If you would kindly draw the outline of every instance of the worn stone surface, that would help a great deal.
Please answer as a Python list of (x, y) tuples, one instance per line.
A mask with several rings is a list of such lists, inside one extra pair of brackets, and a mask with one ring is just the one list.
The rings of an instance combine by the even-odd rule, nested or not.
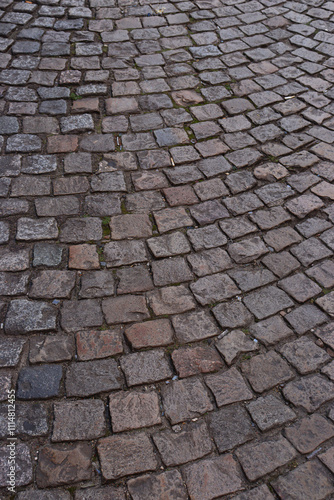
[(220, 409), (218, 412), (215, 412), (210, 415), (209, 426), (218, 449), (220, 453), (225, 452), (254, 438), (256, 433), (249, 417), (245, 409), (238, 405), (234, 405), (229, 407)]
[(276, 439), (261, 442), (246, 444), (237, 450), (236, 454), (248, 479), (252, 481), (256, 480), (293, 460), (298, 455), (296, 451), (286, 439), (281, 436), (277, 436)]
[(73, 445), (61, 445), (47, 446), (41, 449), (36, 474), (37, 485), (42, 488), (72, 484), (85, 480), (89, 480), (92, 474), (91, 463), (92, 450), (90, 445), (86, 443), (80, 443)]
[(267, 353), (252, 357), (250, 361), (245, 361), (242, 365), (242, 370), (248, 379), (253, 388), (257, 392), (263, 392), (277, 385), (285, 382), (289, 380), (293, 377), (293, 373), (288, 364), (274, 351), (270, 351)]
[[(334, 143), (333, 4), (325, 0), (288, 1), (176, 0), (47, 0), (37, 3), (2, 0), (0, 7), (0, 294), (0, 344), (1, 388), (0, 431), (5, 437), (7, 389), (16, 388), (17, 403), (15, 437), (23, 440), (22, 471), (17, 474), (17, 498), (74, 500), (176, 499), (209, 500), (226, 497), (261, 500), (275, 497), (320, 499), (331, 498), (334, 467), (323, 419), (331, 426), (333, 391), (334, 240), (333, 171)], [(281, 461), (285, 447), (269, 454), (266, 443), (283, 441), (291, 432), (295, 438), (296, 458)], [(236, 456), (246, 447), (255, 472)], [(106, 443), (102, 463), (97, 455), (97, 438)], [(87, 453), (74, 451), (79, 441), (90, 447)], [(0, 497), (8, 498), (12, 492), (0, 485)], [(314, 452), (326, 458), (304, 458)], [(254, 460), (252, 450), (259, 450), (259, 460)]]
[(153, 445), (145, 433), (126, 434), (110, 436), (100, 440), (97, 447), (102, 469), (103, 476), (107, 479), (116, 479), (128, 475), (140, 472), (153, 471), (157, 468), (157, 460), (153, 450)]
[(188, 498), (186, 490), (180, 473), (176, 470), (170, 470), (158, 475), (146, 475), (136, 478), (128, 480), (128, 488), (134, 500), (140, 500), (144, 497), (151, 498), (162, 498), (164, 497), (173, 499), (185, 500)]
[(272, 395), (267, 395), (269, 396), (260, 397), (256, 400), (249, 403), (247, 406), (249, 412), (261, 431), (265, 431), (292, 421), (296, 419), (297, 417), (296, 413), (279, 399)]
[(281, 497), (284, 496), (289, 495), (296, 499), (301, 500), (306, 495), (315, 500), (319, 500), (333, 493), (333, 487), (332, 482), (328, 475), (327, 471), (324, 466), (317, 461), (313, 460), (297, 467), (296, 469), (281, 477), (272, 483), (275, 490)]
[(144, 393), (136, 392), (132, 393), (126, 392), (120, 392), (111, 395), (109, 399), (109, 409), (111, 417), (113, 431), (118, 432), (156, 425), (161, 423), (158, 395), (154, 392)]
[(86, 400), (80, 401), (78, 400), (73, 402), (57, 403), (54, 406), (54, 422), (52, 436), (52, 442), (63, 441), (90, 440), (98, 438), (104, 435), (106, 430), (104, 415), (104, 406), (103, 401), (95, 400)]

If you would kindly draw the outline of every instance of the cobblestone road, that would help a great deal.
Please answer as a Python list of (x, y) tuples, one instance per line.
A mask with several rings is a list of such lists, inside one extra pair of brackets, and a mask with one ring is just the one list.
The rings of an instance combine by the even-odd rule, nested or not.
[[(334, 498), (334, 261), (334, 145), (334, 1), (319, 0), (287, 1), (197, 0), (189, 1), (119, 0), (42, 0), (38, 3), (0, 0), (0, 91), (2, 95), (0, 125), (0, 269), (1, 314), (0, 357), (0, 497), (22, 500), (205, 500), (232, 498), (240, 500), (318, 500)], [(8, 491), (7, 390), (16, 386), (16, 494)]]

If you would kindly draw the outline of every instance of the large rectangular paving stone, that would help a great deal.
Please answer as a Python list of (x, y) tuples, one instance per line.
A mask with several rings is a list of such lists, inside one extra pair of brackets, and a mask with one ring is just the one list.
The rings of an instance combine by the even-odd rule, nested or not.
[(318, 409), (323, 404), (334, 399), (334, 384), (326, 378), (318, 374), (314, 374), (300, 379), (289, 382), (283, 390), (284, 397), (298, 408), (301, 407), (308, 412), (311, 413)]
[(87, 396), (110, 391), (122, 388), (122, 383), (123, 379), (116, 362), (114, 359), (107, 359), (105, 360), (97, 360), (82, 362), (75, 362), (69, 365), (67, 369), (65, 386), (67, 396)]
[(40, 271), (32, 280), (32, 284), (29, 292), (29, 296), (35, 298), (45, 298), (49, 299), (60, 298), (69, 298), (72, 290), (74, 288), (75, 284), (76, 273), (72, 271), (48, 270)]
[(100, 400), (80, 400), (68, 402), (58, 402), (54, 404), (54, 419), (52, 437), (53, 442), (61, 441), (92, 440), (100, 437), (104, 435), (106, 431), (106, 425), (104, 415), (104, 403)]
[(209, 314), (204, 311), (198, 311), (194, 312), (186, 313), (182, 315), (177, 315), (172, 317), (172, 322), (178, 341), (183, 344), (199, 341), (219, 334), (219, 330), (215, 323)]
[(107, 298), (102, 301), (102, 309), (106, 319), (107, 324), (113, 324), (126, 323), (136, 321), (136, 322), (144, 320), (150, 317), (145, 298), (144, 296), (136, 295), (128, 295), (112, 298)]
[(141, 241), (120, 241), (118, 242), (111, 242), (106, 244), (104, 248), (104, 257), (108, 267), (116, 267), (133, 264), (135, 263), (144, 262), (148, 260), (144, 243)]
[(107, 480), (114, 480), (125, 476), (149, 471), (153, 471), (157, 469), (158, 465), (157, 459), (154, 453), (153, 446), (148, 436), (144, 433), (130, 434), (114, 435), (100, 440), (97, 447), (98, 453), (100, 459), (103, 477)]
[(74, 354), (75, 348), (74, 340), (72, 336), (59, 334), (53, 335), (45, 334), (47, 335), (40, 335), (32, 337), (29, 343), (29, 359), (30, 363), (35, 363), (67, 361), (71, 360)]
[(26, 334), (26, 333), (52, 330), (56, 330), (56, 325), (57, 309), (49, 304), (45, 302), (29, 301), (25, 299), (16, 299), (10, 302), (10, 303), (5, 322), (5, 332), (8, 334)]
[[(44, 436), (48, 435), (49, 429), (49, 418), (47, 406), (39, 402), (24, 402), (20, 403), (16, 403), (15, 412), (15, 425), (14, 436)], [(6, 403), (0, 406), (0, 436), (3, 438), (8, 436), (8, 404)]]
[(189, 311), (195, 309), (196, 305), (192, 295), (186, 286), (182, 285), (177, 286), (165, 287), (147, 293), (148, 302), (155, 315), (176, 314)]

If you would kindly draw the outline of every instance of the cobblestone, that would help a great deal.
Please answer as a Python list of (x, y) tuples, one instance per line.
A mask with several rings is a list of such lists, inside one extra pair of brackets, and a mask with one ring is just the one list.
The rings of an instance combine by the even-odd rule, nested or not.
[[(42, 4), (2, 2), (0, 29), (0, 150), (0, 330), (1, 400), (6, 402), (8, 389), (15, 388), (17, 401), (17, 471), (18, 499), (138, 499), (155, 498), (210, 500), (227, 496), (242, 500), (281, 497), (323, 499), (333, 495), (332, 419), (333, 381), (334, 249), (333, 168), (333, 4), (323, 1), (223, 1), (77, 0), (45, 0)], [(7, 463), (2, 447), (0, 497), (6, 499)], [(0, 436), (6, 438), (5, 403), (0, 410)], [(316, 459), (304, 458), (322, 448)]]

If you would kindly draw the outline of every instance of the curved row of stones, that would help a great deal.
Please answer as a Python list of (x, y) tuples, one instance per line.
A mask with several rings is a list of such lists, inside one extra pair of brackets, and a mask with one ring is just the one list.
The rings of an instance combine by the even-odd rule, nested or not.
[[(0, 269), (1, 316), (0, 361), (1, 497), (22, 500), (139, 500), (286, 499), (321, 500), (333, 497), (334, 447), (334, 324), (331, 319), (334, 314), (334, 190), (333, 185), (334, 3), (330, 1), (232, 0), (157, 1), (147, 0), (41, 0), (36, 3), (0, 0), (0, 135)], [(7, 390), (16, 387), (17, 493), (7, 491)]]

